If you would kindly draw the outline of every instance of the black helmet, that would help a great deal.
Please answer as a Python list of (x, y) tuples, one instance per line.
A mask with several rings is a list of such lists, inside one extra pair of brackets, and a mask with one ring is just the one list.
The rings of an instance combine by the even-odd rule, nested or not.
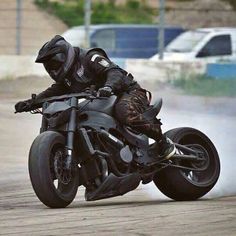
[(54, 80), (57, 82), (63, 82), (67, 74), (70, 70), (72, 66), (75, 59), (76, 55), (75, 51), (71, 44), (68, 43), (64, 38), (59, 35), (56, 35), (55, 37), (48, 42), (44, 44), (42, 48), (40, 49), (37, 57), (35, 61), (37, 63), (43, 63), (44, 66), (46, 70), (52, 78)]

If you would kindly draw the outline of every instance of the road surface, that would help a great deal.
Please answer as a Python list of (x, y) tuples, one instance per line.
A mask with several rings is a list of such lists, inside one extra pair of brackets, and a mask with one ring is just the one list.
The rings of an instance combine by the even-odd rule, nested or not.
[(164, 130), (179, 126), (193, 126), (201, 129), (207, 133), (216, 145), (222, 160), (222, 174), (217, 185), (204, 199), (190, 202), (178, 202), (172, 201), (160, 194), (154, 185), (141, 186), (136, 190), (123, 196), (95, 202), (86, 202), (83, 197), (84, 189), (80, 188), (74, 201), (67, 209), (49, 209), (40, 202), (35, 195), (30, 184), (27, 167), (27, 161), (28, 151), (33, 140), (38, 133), (41, 117), (28, 114), (13, 115), (13, 106), (17, 99), (7, 99), (1, 98), (0, 107), (0, 156), (1, 160), (0, 171), (0, 235), (220, 235), (236, 235), (236, 190), (235, 173), (236, 160), (233, 154), (234, 133), (236, 132), (235, 115), (223, 113), (188, 110), (185, 105), (181, 108), (177, 106), (165, 106), (160, 114), (165, 125)]

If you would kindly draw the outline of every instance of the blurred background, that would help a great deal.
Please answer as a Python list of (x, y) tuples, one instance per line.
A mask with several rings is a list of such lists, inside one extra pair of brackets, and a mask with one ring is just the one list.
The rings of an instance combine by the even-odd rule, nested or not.
[[(236, 194), (235, 170), (236, 162), (234, 151), (236, 126), (236, 0), (125, 0), (95, 0), (91, 1), (75, 0), (0, 0), (0, 131), (0, 153), (5, 162), (0, 168), (1, 173), (8, 173), (9, 165), (13, 170), (18, 169), (18, 175), (28, 181), (27, 170), (27, 152), (33, 139), (38, 133), (40, 118), (34, 119), (25, 114), (17, 115), (17, 123), (13, 111), (13, 106), (18, 100), (29, 98), (31, 93), (37, 93), (43, 90), (53, 82), (48, 77), (42, 65), (34, 63), (37, 53), (43, 44), (57, 34), (63, 35), (73, 46), (88, 47), (102, 47), (115, 62), (134, 75), (136, 80), (153, 93), (154, 97), (163, 97), (164, 105), (160, 115), (164, 124), (162, 129), (166, 130), (179, 126), (189, 126), (200, 129), (210, 137), (217, 147), (222, 163), (222, 174), (218, 183), (209, 196), (219, 196)], [(22, 126), (26, 131), (22, 140)], [(29, 123), (22, 125), (26, 119)], [(15, 144), (13, 149), (11, 143)]]
[[(236, 13), (235, 15), (236, 3), (234, 0), (177, 0), (166, 0), (161, 1), (157, 0), (102, 0), (85, 1), (79, 0), (0, 0), (0, 23), (0, 54), (20, 54), (22, 55), (35, 54), (40, 46), (51, 37), (56, 34), (62, 33), (71, 27), (82, 25), (86, 23), (97, 24), (153, 24), (157, 26), (160, 21), (159, 17), (162, 7), (165, 11), (165, 24), (169, 26), (175, 26), (184, 28), (185, 30), (206, 27), (234, 27), (236, 20)], [(89, 22), (85, 22), (85, 14), (90, 12), (91, 16)]]
[[(56, 34), (62, 34), (73, 46), (88, 47), (102, 47), (114, 61), (136, 75), (144, 81), (160, 82), (171, 82), (176, 86), (195, 93), (199, 93), (194, 87), (202, 89), (200, 93), (211, 95), (223, 94), (234, 96), (236, 89), (235, 79), (236, 69), (235, 65), (236, 59), (236, 1), (232, 0), (132, 0), (95, 0), (91, 1), (75, 0), (0, 0), (0, 65), (0, 78), (3, 79), (21, 76), (34, 75), (46, 75), (42, 67), (34, 64), (34, 59), (40, 47)], [(226, 91), (222, 90), (222, 82)], [(213, 85), (214, 89), (208, 91)], [(213, 81), (213, 78), (219, 79)]]

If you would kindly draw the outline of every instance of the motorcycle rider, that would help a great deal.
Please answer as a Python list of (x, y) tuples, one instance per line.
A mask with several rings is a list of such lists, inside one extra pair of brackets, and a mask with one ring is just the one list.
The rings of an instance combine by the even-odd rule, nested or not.
[[(154, 149), (157, 148), (160, 150), (160, 157), (168, 159), (175, 154), (175, 146), (167, 137), (162, 134), (161, 127), (161, 122), (156, 118), (151, 120), (143, 114), (149, 107), (149, 101), (147, 97), (147, 91), (141, 88), (139, 84), (134, 80), (132, 75), (128, 73), (110, 60), (104, 50), (100, 48), (95, 48), (87, 50), (77, 47), (73, 47), (62, 37), (57, 35), (41, 47), (35, 62), (43, 64), (46, 70), (55, 83), (50, 87), (36, 96), (36, 100), (53, 96), (57, 96), (70, 93), (77, 93), (82, 91), (92, 85), (96, 86), (99, 96), (108, 97), (113, 93), (118, 96), (118, 101), (115, 106), (115, 116), (119, 122), (129, 126), (135, 130), (144, 134), (156, 141)], [(15, 106), (15, 110), (18, 112), (28, 111), (35, 100), (29, 99), (27, 100), (18, 102)]]

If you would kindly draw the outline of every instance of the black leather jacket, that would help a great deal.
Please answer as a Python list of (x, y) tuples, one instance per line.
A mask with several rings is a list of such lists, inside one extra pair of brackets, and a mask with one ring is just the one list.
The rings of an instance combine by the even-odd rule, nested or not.
[(94, 48), (89, 50), (85, 50), (80, 48), (75, 48), (77, 55), (73, 64), (72, 68), (64, 82), (65, 83), (56, 83), (44, 91), (37, 95), (36, 99), (40, 99), (53, 96), (57, 96), (69, 93), (76, 93), (80, 92), (93, 85), (98, 89), (104, 86), (109, 86), (115, 94), (120, 95), (124, 92), (140, 87), (131, 74), (129, 74), (111, 61), (106, 54), (105, 51), (99, 48)]

